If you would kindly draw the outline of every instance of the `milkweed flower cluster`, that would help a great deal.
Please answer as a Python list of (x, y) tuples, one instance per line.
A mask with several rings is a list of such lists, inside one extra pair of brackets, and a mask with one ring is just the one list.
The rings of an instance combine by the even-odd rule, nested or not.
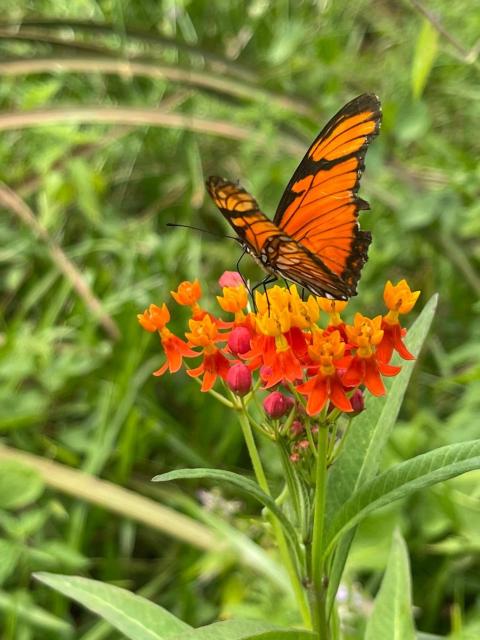
[[(286, 415), (296, 402), (310, 418), (334, 408), (351, 415), (363, 409), (363, 390), (377, 396), (385, 394), (384, 377), (397, 375), (401, 368), (390, 364), (393, 353), (397, 352), (406, 361), (414, 358), (403, 342), (406, 330), (401, 324), (401, 316), (412, 311), (420, 292), (412, 292), (405, 279), (396, 284), (386, 283), (383, 296), (387, 312), (372, 318), (360, 313), (355, 313), (352, 324), (345, 322), (341, 316), (348, 302), (332, 300), (311, 295), (304, 301), (295, 286), (286, 287), (274, 286), (265, 293), (255, 292), (255, 310), (250, 309), (248, 292), (239, 275), (234, 272), (227, 272), (221, 277), (222, 295), (217, 296), (218, 305), (227, 317), (220, 317), (205, 310), (200, 303), (202, 293), (199, 281), (184, 282), (170, 294), (177, 304), (190, 308), (191, 317), (183, 337), (175, 336), (167, 326), (170, 320), (170, 312), (165, 303), (159, 306), (153, 304), (137, 317), (142, 327), (148, 331), (158, 333), (166, 358), (165, 362), (153, 375), (160, 376), (166, 372), (175, 373), (184, 365), (189, 376), (201, 379), (201, 391), (210, 391), (219, 378), (236, 396), (245, 397), (255, 384), (270, 392), (263, 402), (265, 414), (274, 420)], [(193, 358), (200, 359), (192, 369), (187, 362)]]

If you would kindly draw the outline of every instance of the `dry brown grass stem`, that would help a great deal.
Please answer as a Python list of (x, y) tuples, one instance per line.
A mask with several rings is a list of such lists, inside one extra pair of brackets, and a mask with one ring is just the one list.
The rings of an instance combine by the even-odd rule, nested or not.
[(36, 470), (41, 476), (46, 485), (57, 491), (98, 506), (118, 515), (135, 521), (203, 550), (218, 549), (222, 543), (209, 529), (197, 521), (155, 501), (110, 482), (35, 455), (2, 445), (0, 445), (0, 461), (13, 460), (23, 463)]
[[(96, 107), (76, 107), (32, 110), (25, 112), (6, 112), (0, 113), (0, 130), (11, 130), (70, 122), (83, 123), (97, 123), (145, 126), (155, 126), (184, 129), (200, 133), (208, 134), (236, 140), (254, 140), (259, 146), (264, 145), (269, 142), (254, 129), (219, 120), (211, 120), (183, 114), (165, 112), (164, 110), (132, 107)], [(281, 147), (286, 151), (298, 156), (305, 152), (305, 144), (300, 141), (288, 136), (283, 136), (280, 140)]]
[(59, 245), (52, 239), (47, 231), (40, 223), (28, 204), (15, 192), (3, 183), (0, 183), (0, 206), (9, 210), (25, 224), (39, 239), (45, 243), (53, 262), (69, 281), (74, 289), (111, 338), (117, 340), (120, 336), (120, 332), (115, 322), (107, 313), (99, 300), (92, 291), (79, 270), (70, 260)]
[(263, 101), (276, 107), (290, 110), (298, 114), (314, 118), (314, 113), (312, 107), (299, 99), (275, 93), (254, 85), (230, 79), (221, 75), (153, 62), (131, 60), (118, 58), (94, 57), (80, 57), (63, 58), (57, 57), (38, 57), (30, 59), (12, 60), (0, 62), (0, 75), (20, 75), (24, 74), (66, 72), (115, 74), (127, 79), (137, 76), (142, 77), (147, 77), (153, 80), (168, 80), (215, 91), (242, 99)]

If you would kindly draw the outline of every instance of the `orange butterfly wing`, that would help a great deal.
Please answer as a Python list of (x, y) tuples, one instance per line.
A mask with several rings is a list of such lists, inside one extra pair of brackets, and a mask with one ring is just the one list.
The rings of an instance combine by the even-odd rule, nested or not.
[(360, 210), (369, 208), (368, 203), (357, 197), (360, 178), (364, 168), (364, 159), (368, 145), (379, 129), (381, 118), (381, 108), (379, 98), (373, 94), (363, 94), (347, 104), (332, 118), (312, 144), (291, 179), (281, 199), (273, 222), (286, 234), (311, 253), (344, 283), (342, 298), (355, 295), (361, 269), (367, 258), (368, 247), (371, 241), (370, 233), (359, 229), (357, 218)]
[(319, 295), (330, 295), (337, 298), (345, 298), (347, 293), (343, 282), (315, 256), (288, 236), (260, 210), (256, 200), (241, 186), (219, 177), (209, 177), (206, 183), (207, 189), (214, 202), (238, 235), (239, 240), (262, 267), (269, 273), (289, 279)]
[(250, 252), (254, 257), (259, 258), (266, 242), (270, 238), (281, 234), (279, 228), (260, 210), (257, 202), (248, 192), (239, 185), (213, 175), (206, 182), (207, 189), (214, 202), (236, 232), (240, 240), (248, 246)]

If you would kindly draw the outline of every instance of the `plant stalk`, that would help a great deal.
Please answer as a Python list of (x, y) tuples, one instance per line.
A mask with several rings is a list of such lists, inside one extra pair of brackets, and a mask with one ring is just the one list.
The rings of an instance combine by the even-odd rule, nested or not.
[[(291, 556), (282, 527), (278, 520), (272, 515), (271, 520), (274, 533), (282, 560), (289, 576), (294, 594), (305, 625), (308, 629), (312, 628), (311, 618), (304, 591)], [(248, 416), (244, 407), (242, 405), (242, 409), (237, 412), (240, 424), (258, 484), (267, 495), (272, 496), (254, 438)]]
[(311, 601), (312, 613), (314, 628), (318, 635), (319, 640), (329, 640), (330, 637), (326, 613), (325, 589), (323, 580), (324, 576), (323, 541), (324, 534), (325, 514), (328, 446), (328, 426), (324, 423), (320, 423), (318, 434), (315, 495), (314, 502), (314, 515), (312, 549), (312, 586), (314, 593), (314, 597)]

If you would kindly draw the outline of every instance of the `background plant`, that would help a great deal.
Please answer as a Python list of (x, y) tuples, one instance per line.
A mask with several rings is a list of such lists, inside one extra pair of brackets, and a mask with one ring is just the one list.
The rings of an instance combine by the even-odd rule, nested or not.
[[(25, 510), (46, 509), (47, 516), (25, 538), (29, 550), (60, 542), (71, 558), (25, 553), (9, 556), (12, 569), (3, 582), (2, 621), (6, 638), (58, 637), (59, 629), (42, 630), (17, 602), (32, 603), (58, 620), (75, 622), (79, 637), (109, 635), (88, 613), (72, 610), (66, 600), (30, 582), (31, 569), (80, 572), (137, 590), (141, 589), (192, 626), (234, 613), (262, 618), (274, 596), (286, 605), (278, 608), (281, 623), (289, 623), (292, 615), (273, 564), (248, 541), (264, 542), (245, 514), (257, 505), (231, 502), (232, 493), (202, 493), (211, 510), (199, 512), (197, 495), (150, 487), (148, 479), (161, 470), (178, 466), (249, 467), (239, 431), (224, 429), (225, 411), (201, 397), (187, 379), (156, 383), (149, 374), (158, 364), (157, 352), (132, 319), (160, 291), (169, 291), (183, 278), (215, 281), (224, 268), (233, 268), (231, 244), (184, 231), (166, 231), (165, 221), (197, 223), (223, 233), (223, 223), (211, 204), (204, 204), (203, 175), (218, 173), (242, 179), (270, 213), (304, 148), (327, 117), (351, 97), (367, 90), (380, 94), (385, 111), (382, 132), (370, 151), (362, 188), (373, 209), (363, 220), (375, 238), (362, 278), (361, 294), (374, 313), (379, 283), (404, 277), (427, 297), (440, 291), (439, 313), (385, 456), (385, 467), (431, 448), (475, 438), (478, 432), (478, 140), (475, 134), (478, 110), (478, 10), (466, 2), (435, 4), (436, 15), (428, 20), (418, 3), (253, 3), (106, 3), (87, 0), (79, 4), (47, 3), (4, 2), (1, 27), (0, 142), (2, 189), (2, 328), (0, 425), (4, 444), (70, 466), (152, 497), (195, 519), (205, 518), (206, 536), (200, 550), (179, 537), (193, 522), (162, 531), (128, 512), (113, 516), (107, 498), (100, 507), (83, 476), (67, 490), (50, 468), (45, 472), (46, 492)], [(359, 529), (350, 563), (353, 638), (386, 564), (391, 531), (400, 523), (409, 547), (419, 628), (438, 634), (475, 634), (478, 627), (478, 477), (473, 473), (397, 504), (368, 519)], [(236, 546), (231, 552), (218, 554), (215, 536), (228, 530)], [(83, 25), (85, 20), (106, 24), (100, 28)], [(11, 534), (2, 528), (4, 540), (12, 544)]]

